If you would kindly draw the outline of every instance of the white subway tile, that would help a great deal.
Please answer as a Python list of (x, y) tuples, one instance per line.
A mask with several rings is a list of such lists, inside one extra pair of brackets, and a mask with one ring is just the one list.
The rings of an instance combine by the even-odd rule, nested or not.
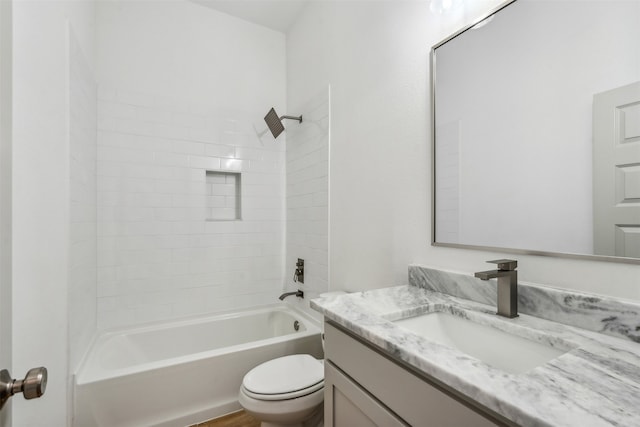
[(174, 141), (172, 145), (172, 151), (175, 153), (196, 155), (201, 156), (205, 156), (205, 144), (201, 142), (181, 141)]
[(247, 160), (229, 159), (219, 159), (221, 162), (220, 169), (228, 171), (240, 171), (248, 169), (251, 162)]
[(140, 106), (152, 107), (156, 105), (155, 99), (153, 95), (137, 92), (119, 89), (117, 92), (117, 100), (125, 104)]
[(119, 206), (136, 207), (168, 207), (172, 206), (171, 195), (169, 194), (145, 193), (118, 193), (118, 200), (116, 204)]
[(189, 178), (187, 178), (191, 181), (204, 183), (206, 180), (206, 175), (204, 170), (198, 169), (191, 169), (189, 173)]
[(243, 219), (251, 221), (277, 221), (282, 218), (284, 209), (245, 209), (243, 212)]
[(121, 227), (121, 235), (128, 236), (150, 236), (168, 233), (170, 229), (170, 225), (159, 221), (139, 221), (137, 222), (124, 222), (120, 223)]
[(121, 309), (114, 311), (103, 312), (99, 315), (97, 325), (98, 329), (107, 329), (125, 326), (126, 325), (130, 325), (135, 322), (134, 314), (132, 310), (119, 308)]
[(284, 202), (285, 201), (270, 197), (245, 197), (242, 204), (243, 208), (247, 210), (254, 209), (284, 209)]
[(314, 198), (314, 194), (301, 194), (303, 195), (293, 196), (287, 197), (286, 203), (288, 208), (298, 208), (309, 207), (313, 205)]
[(226, 207), (225, 201), (225, 197), (223, 196), (207, 196), (206, 199), (206, 206), (210, 208), (222, 208)]
[(172, 199), (172, 205), (175, 207), (184, 207), (199, 208), (203, 208), (207, 205), (206, 198), (201, 195), (179, 194), (171, 195)]
[(141, 121), (147, 122), (158, 123), (168, 123), (171, 119), (171, 113), (163, 109), (156, 108), (140, 107), (136, 107), (136, 118)]
[(155, 152), (155, 162), (157, 165), (168, 166), (189, 167), (189, 156), (182, 154), (169, 153), (161, 152)]
[(117, 269), (113, 267), (107, 267), (103, 268), (97, 268), (97, 282), (99, 286), (105, 283), (111, 283), (118, 282), (121, 278)]
[(204, 221), (205, 217), (205, 212), (204, 208), (178, 207), (172, 207), (168, 208), (157, 208), (155, 211), (155, 219), (159, 221)]
[(220, 234), (233, 233), (235, 230), (235, 226), (233, 221), (207, 221), (205, 224), (205, 232), (208, 234)]
[(114, 88), (103, 85), (98, 85), (97, 93), (97, 97), (99, 100), (106, 101), (113, 101), (117, 99), (117, 92)]
[(99, 146), (97, 152), (98, 159), (101, 161), (121, 162), (128, 163), (134, 162), (141, 163), (153, 163), (153, 152), (115, 147)]
[(124, 292), (120, 283), (118, 282), (108, 282), (106, 283), (102, 283), (98, 284), (97, 289), (97, 297), (119, 296)]
[(232, 220), (236, 219), (236, 208), (218, 207), (213, 208), (208, 208), (207, 219), (210, 220)]
[(174, 221), (170, 223), (170, 234), (179, 235), (204, 234), (205, 230), (205, 221)]
[(120, 265), (129, 265), (165, 263), (171, 261), (171, 250), (167, 249), (163, 250), (160, 249), (156, 250), (130, 251), (122, 251), (119, 262)]
[(189, 156), (189, 166), (193, 168), (212, 170), (219, 170), (221, 167), (221, 159), (213, 157), (193, 156)]
[(135, 107), (126, 104), (115, 102), (106, 101), (100, 100), (97, 106), (98, 115), (106, 117), (122, 119), (134, 119), (136, 115)]
[(210, 190), (207, 194), (212, 194), (213, 190), (213, 185), (220, 184), (226, 184), (226, 174), (224, 173), (207, 173), (206, 176), (206, 181), (208, 185)]
[(151, 132), (148, 134), (164, 138), (175, 139), (188, 139), (191, 131), (187, 128), (182, 127), (173, 125), (169, 125), (162, 123), (154, 123), (150, 125)]
[(202, 182), (169, 180), (157, 180), (157, 191), (161, 194), (168, 194), (170, 202), (168, 206), (171, 206), (171, 195), (207, 195), (207, 188), (206, 183)]
[(156, 248), (156, 245), (153, 236), (122, 236), (115, 239), (119, 251), (149, 250), (152, 250)]
[(220, 137), (220, 132), (216, 129), (202, 129), (192, 128), (188, 130), (188, 139), (202, 142), (215, 144), (220, 142), (221, 138)]
[(282, 184), (283, 177), (281, 174), (267, 173), (256, 173), (249, 171), (242, 173), (242, 179), (243, 185), (264, 185), (276, 187)]
[(171, 166), (157, 166), (157, 171), (155, 177), (160, 180), (173, 180), (190, 181), (192, 176), (192, 169), (187, 167)]
[(276, 174), (283, 169), (282, 164), (275, 161), (268, 161), (265, 160), (261, 161), (251, 161), (250, 167), (253, 172), (272, 173)]
[(172, 112), (189, 112), (189, 105), (186, 104), (183, 99), (177, 99), (173, 97), (169, 96), (159, 95), (154, 96), (155, 102), (155, 108), (165, 111)]
[(178, 126), (187, 128), (204, 129), (206, 128), (206, 119), (202, 116), (191, 113), (174, 113), (171, 119), (171, 123)]
[(317, 192), (313, 194), (313, 206), (328, 206), (328, 193), (326, 192)]
[(236, 158), (236, 154), (237, 148), (233, 146), (229, 145), (209, 144), (205, 144), (205, 152), (206, 156), (222, 158)]
[[(189, 263), (183, 263), (171, 262), (158, 266), (158, 273), (163, 276), (167, 276), (176, 278), (180, 278), (185, 276), (189, 274)], [(180, 283), (181, 278), (175, 283)]]
[(165, 248), (169, 249), (178, 248), (188, 248), (193, 246), (190, 242), (189, 235), (164, 235), (160, 236), (155, 236), (155, 245), (159, 248)]
[(172, 312), (171, 304), (166, 304), (164, 305), (151, 305), (143, 307), (136, 308), (134, 311), (134, 317), (137, 322), (148, 322), (161, 320), (166, 319), (170, 317)]
[(206, 303), (197, 291), (197, 289), (182, 289), (177, 295), (172, 304), (172, 315), (178, 317), (203, 313), (206, 311)]

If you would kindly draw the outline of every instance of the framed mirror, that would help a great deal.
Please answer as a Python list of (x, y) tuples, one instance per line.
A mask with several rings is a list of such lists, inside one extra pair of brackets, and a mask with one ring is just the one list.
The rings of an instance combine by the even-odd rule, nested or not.
[(433, 200), (433, 245), (494, 250), (510, 252), (640, 263), (640, 0), (575, 0), (569, 1), (513, 0), (433, 47), (431, 61), (432, 90)]

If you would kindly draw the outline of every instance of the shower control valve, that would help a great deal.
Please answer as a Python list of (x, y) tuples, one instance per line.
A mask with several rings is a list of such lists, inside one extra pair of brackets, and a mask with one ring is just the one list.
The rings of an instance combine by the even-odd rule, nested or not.
[(295, 270), (293, 279), (295, 283), (296, 282), (304, 283), (304, 260), (302, 259), (298, 259), (296, 263), (296, 270)]

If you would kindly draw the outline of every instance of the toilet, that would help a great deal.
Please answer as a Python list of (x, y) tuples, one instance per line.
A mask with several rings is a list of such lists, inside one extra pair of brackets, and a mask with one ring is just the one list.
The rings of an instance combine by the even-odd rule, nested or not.
[[(323, 427), (324, 377), (324, 361), (307, 354), (294, 354), (270, 360), (255, 367), (245, 375), (239, 393), (239, 402), (246, 412), (261, 421), (261, 427)], [(337, 291), (323, 294), (319, 297), (329, 297), (346, 294), (345, 292)], [(324, 348), (324, 338), (322, 344)]]
[(262, 422), (261, 427), (295, 426), (316, 427), (322, 424), (322, 417), (324, 394), (324, 362), (306, 354), (296, 354), (273, 359), (255, 367), (245, 375), (239, 394), (239, 402), (246, 412)]

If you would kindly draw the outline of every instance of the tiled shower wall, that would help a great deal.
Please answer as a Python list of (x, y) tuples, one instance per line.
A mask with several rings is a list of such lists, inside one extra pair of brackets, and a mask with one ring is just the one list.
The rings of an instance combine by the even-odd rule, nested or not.
[(96, 206), (96, 84), (91, 70), (72, 32), (69, 32), (69, 113), (70, 163), (70, 209), (69, 284), (68, 293), (70, 368), (74, 369), (90, 342), (96, 329)]
[[(294, 122), (287, 123), (287, 154), (287, 252), (285, 278), (285, 290), (301, 289), (305, 291), (305, 302), (328, 290), (328, 225), (329, 149), (330, 127), (329, 88), (298, 106), (291, 107), (292, 114), (304, 116), (301, 125)], [(305, 271), (304, 284), (294, 283), (293, 278), (297, 258), (305, 259)], [(309, 306), (302, 301), (294, 301), (305, 309)]]
[[(160, 96), (100, 87), (98, 99), (98, 150), (97, 159), (98, 222), (98, 329), (275, 302), (282, 289), (284, 258), (284, 228), (285, 154), (283, 141), (264, 136), (261, 116), (254, 117), (247, 111), (232, 111)], [(212, 207), (240, 208), (238, 215), (212, 216)], [(240, 181), (240, 185), (220, 181), (221, 177)]]

